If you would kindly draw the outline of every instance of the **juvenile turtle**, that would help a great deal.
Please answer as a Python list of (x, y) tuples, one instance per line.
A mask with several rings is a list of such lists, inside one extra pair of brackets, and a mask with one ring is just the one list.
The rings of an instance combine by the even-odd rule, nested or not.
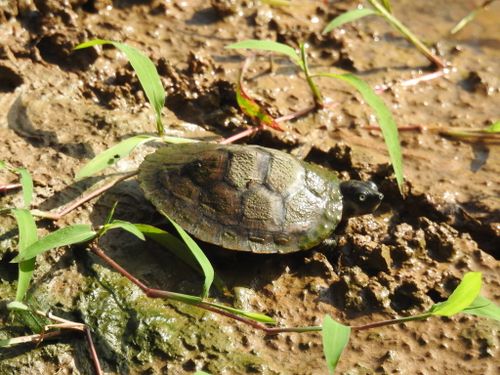
[(287, 253), (310, 249), (329, 237), (340, 221), (343, 214), (347, 216), (360, 215), (372, 212), (378, 207), (383, 197), (373, 182), (355, 181), (340, 182), (334, 172), (296, 158), (284, 152), (259, 146), (239, 145), (224, 145), (200, 142), (165, 146), (147, 156), (139, 169), (139, 180), (147, 198), (161, 211), (165, 212), (191, 234), (199, 239), (228, 249), (261, 253)]

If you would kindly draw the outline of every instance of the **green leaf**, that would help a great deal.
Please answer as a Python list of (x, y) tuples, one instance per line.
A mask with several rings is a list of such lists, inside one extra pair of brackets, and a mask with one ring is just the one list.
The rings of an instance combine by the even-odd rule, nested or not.
[(49, 234), (27, 247), (23, 254), (20, 254), (13, 259), (10, 263), (14, 263), (30, 259), (44, 252), (53, 248), (65, 246), (88, 241), (96, 237), (96, 232), (92, 230), (91, 226), (86, 224), (77, 224), (62, 228), (61, 228)]
[(432, 315), (441, 316), (451, 316), (460, 312), (461, 312), (468, 307), (475, 301), (479, 294), (481, 286), (481, 282), (482, 272), (469, 272), (464, 275), (462, 280), (446, 301), (433, 305), (429, 311)]
[(231, 44), (224, 48), (231, 49), (246, 49), (264, 51), (268, 51), (286, 55), (296, 64), (302, 69), (303, 69), (302, 63), (299, 55), (295, 49), (285, 44), (276, 42), (269, 40), (256, 40), (252, 39), (250, 40), (246, 40)]
[(19, 301), (13, 301), (7, 304), (7, 309), (10, 310), (16, 310), (25, 311), (29, 311), (30, 309), (27, 305)]
[(99, 154), (90, 161), (76, 174), (75, 179), (79, 180), (90, 176), (112, 165), (124, 157), (128, 156), (137, 146), (151, 140), (158, 139), (158, 137), (145, 135), (138, 135), (126, 139)]
[[(145, 236), (151, 239), (167, 249), (186, 264), (199, 274), (204, 275), (204, 273), (195, 257), (191, 253), (186, 244), (171, 234), (163, 230), (153, 226), (145, 224), (137, 224), (136, 222), (135, 227), (139, 229)], [(222, 291), (225, 289), (224, 282), (216, 275), (214, 275), (214, 283), (217, 288)]]
[(104, 223), (105, 225), (110, 223), (112, 220), (117, 206), (119, 202), (117, 201), (115, 201), (110, 211), (107, 215), (104, 221)]
[(468, 23), (472, 22), (479, 12), (480, 12), (486, 9), (491, 3), (495, 1), (496, 0), (485, 0), (487, 1), (483, 1), (481, 5), (476, 8), (469, 13), (463, 18), (450, 30), (450, 34), (454, 34), (458, 32), (465, 27)]
[(258, 322), (269, 324), (277, 324), (276, 320), (266, 315), (261, 313), (251, 312), (247, 311), (216, 303), (209, 302), (205, 301), (204, 303), (210, 305), (219, 309), (227, 311), (236, 315), (242, 316)]
[(20, 174), (20, 181), (22, 186), (24, 203), (24, 208), (29, 209), (31, 205), (33, 193), (33, 182), (30, 173), (24, 168), (19, 168), (15, 171)]
[(390, 13), (392, 12), (392, 6), (389, 0), (381, 0), (381, 2), (385, 9)]
[(121, 220), (113, 220), (112, 222), (103, 226), (103, 230), (102, 231), (101, 236), (106, 232), (112, 229), (120, 228), (134, 235), (140, 239), (144, 241), (145, 239), (144, 234), (133, 224), (129, 222)]
[(332, 319), (329, 315), (325, 315), (322, 328), (322, 337), (324, 354), (325, 356), (330, 374), (333, 374), (342, 353), (349, 340), (351, 328), (341, 324)]
[(198, 272), (202, 272), (198, 263), (195, 258), (193, 258), (190, 252), (188, 247), (180, 240), (176, 237), (169, 233), (163, 230), (153, 226), (145, 224), (134, 224), (146, 237), (150, 238), (161, 245), (166, 248), (196, 271)]
[(336, 17), (331, 21), (327, 25), (322, 32), (324, 34), (329, 32), (336, 28), (341, 26), (346, 23), (352, 22), (356, 20), (367, 16), (374, 15), (379, 15), (379, 13), (372, 9), (368, 8), (360, 8), (362, 9), (357, 9), (346, 12)]
[(167, 213), (163, 211), (160, 211), (172, 224), (174, 226), (178, 233), (189, 249), (191, 253), (196, 259), (200, 266), (203, 272), (205, 279), (203, 288), (202, 297), (203, 298), (207, 297), (214, 278), (215, 273), (213, 268), (210, 262), (196, 242), (185, 232), (183, 228), (167, 215)]
[(6, 168), (6, 164), (5, 162), (0, 160), (0, 170)]
[[(37, 241), (38, 238), (36, 225), (33, 217), (28, 209), (13, 209), (12, 211), (17, 223), (19, 234), (19, 256), (25, 256), (28, 247)], [(16, 294), (16, 301), (22, 301), (24, 298), (29, 287), (35, 266), (36, 259), (34, 256), (33, 258), (25, 260), (19, 263), (18, 268), (19, 269), (18, 282)]]
[(168, 296), (165, 298), (167, 298), (182, 302), (187, 304), (198, 305), (203, 302), (202, 298), (198, 296), (187, 295), (185, 294), (172, 292), (168, 292)]
[(471, 304), (462, 311), (464, 313), (475, 315), (480, 317), (489, 318), (497, 320), (500, 320), (500, 307), (488, 299), (484, 297), (479, 295)]
[(136, 73), (143, 89), (149, 101), (155, 112), (158, 131), (159, 135), (163, 135), (163, 126), (161, 120), (161, 112), (165, 103), (165, 92), (156, 68), (151, 60), (145, 55), (137, 49), (126, 44), (107, 40), (94, 39), (80, 44), (74, 48), (74, 50), (91, 47), (97, 45), (110, 44), (122, 51), (127, 57), (129, 61)]
[(260, 124), (268, 126), (275, 129), (282, 130), (282, 129), (272, 116), (267, 113), (268, 112), (249, 96), (245, 93), (241, 86), (241, 79), (240, 82), (237, 86), (236, 92), (236, 96), (237, 102), (239, 106), (243, 113), (260, 123)]
[(489, 133), (500, 133), (500, 121), (498, 121), (494, 123), (486, 128), (485, 131)]
[(199, 370), (195, 372), (194, 375), (211, 375), (211, 374), (204, 371)]
[(356, 88), (366, 102), (372, 109), (375, 113), (385, 141), (388, 150), (391, 163), (393, 167), (400, 192), (402, 192), (403, 178), (403, 162), (399, 139), (397, 126), (390, 111), (387, 107), (384, 102), (372, 89), (368, 84), (358, 77), (351, 74), (318, 73), (317, 76), (323, 76), (342, 80)]

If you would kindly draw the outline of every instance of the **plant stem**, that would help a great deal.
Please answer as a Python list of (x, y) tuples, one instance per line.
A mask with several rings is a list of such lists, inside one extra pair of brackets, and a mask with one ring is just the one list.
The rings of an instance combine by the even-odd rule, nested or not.
[(324, 106), (324, 102), (323, 97), (320, 91), (314, 82), (310, 73), (307, 60), (307, 55), (305, 49), (305, 45), (303, 42), (300, 46), (301, 59), (306, 80), (313, 94), (314, 99), (316, 106), (321, 108)]
[(118, 183), (136, 175), (139, 172), (137, 171), (130, 172), (110, 182), (90, 193), (72, 202), (62, 210), (58, 212), (49, 212), (38, 210), (32, 210), (31, 213), (36, 216), (53, 220), (58, 220), (62, 217), (81, 205), (108, 190)]
[(164, 134), (164, 127), (161, 118), (161, 114), (156, 114), (155, 112), (156, 118), (156, 124), (158, 136), (162, 137)]
[(90, 329), (86, 326), (85, 329), (86, 338), (89, 346), (90, 353), (94, 366), (97, 375), (102, 375), (103, 373), (99, 361), (96, 349), (95, 348), (92, 338)]
[(251, 135), (256, 133), (264, 128), (265, 127), (261, 125), (259, 126), (254, 126), (247, 129), (243, 131), (225, 139), (224, 139), (218, 143), (222, 144), (229, 144), (234, 142), (240, 139)]
[(353, 330), (365, 330), (378, 327), (406, 322), (408, 321), (421, 320), (425, 319), (431, 316), (431, 314), (429, 313), (425, 313), (423, 314), (400, 318), (386, 320), (370, 323), (363, 325), (355, 326), (351, 326), (352, 331)]
[(6, 192), (8, 191), (17, 189), (22, 187), (23, 186), (19, 183), (14, 183), (10, 184), (0, 185), (0, 192)]
[(430, 50), (427, 46), (421, 42), (417, 36), (413, 34), (410, 30), (389, 12), (387, 10), (378, 0), (367, 0), (388, 22), (405, 36), (427, 59), (437, 67), (441, 69), (445, 67), (445, 63), (434, 54)]
[[(265, 324), (256, 321), (230, 312), (214, 306), (198, 297), (186, 298), (187, 296), (182, 294), (148, 287), (122, 267), (111, 258), (105, 254), (104, 250), (101, 249), (96, 242), (92, 242), (89, 246), (90, 250), (115, 270), (139, 287), (149, 298), (165, 298), (183, 302), (246, 324), (256, 329), (263, 331), (268, 335), (273, 335), (281, 333), (290, 332), (302, 333), (307, 332), (318, 332), (322, 331), (322, 326), (296, 327), (270, 327)], [(409, 321), (425, 319), (432, 315), (429, 313), (425, 313), (419, 315), (388, 320), (381, 321), (358, 326), (350, 326), (354, 330), (365, 330), (377, 327), (405, 322)]]

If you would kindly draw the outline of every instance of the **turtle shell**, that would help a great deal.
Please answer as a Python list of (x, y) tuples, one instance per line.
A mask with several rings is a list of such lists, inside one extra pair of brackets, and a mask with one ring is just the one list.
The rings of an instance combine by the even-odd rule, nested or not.
[(146, 196), (160, 212), (165, 212), (187, 231), (199, 239), (228, 249), (261, 253), (287, 253), (308, 249), (318, 244), (330, 235), (341, 219), (342, 200), (337, 177), (333, 172), (300, 160), (284, 152), (259, 146), (239, 145), (224, 145), (202, 142), (196, 143), (174, 144), (161, 148), (146, 157), (139, 169), (139, 181)]

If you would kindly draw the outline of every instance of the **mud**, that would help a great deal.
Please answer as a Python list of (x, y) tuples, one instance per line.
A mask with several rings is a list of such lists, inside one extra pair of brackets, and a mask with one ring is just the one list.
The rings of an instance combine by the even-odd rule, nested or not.
[[(479, 2), (394, 2), (394, 13), (425, 41), (432, 42), (454, 68), (443, 78), (407, 87), (398, 82), (429, 72), (428, 61), (380, 19), (369, 18), (322, 36), (322, 27), (337, 14), (356, 5), (352, 2), (298, 2), (289, 7), (273, 8), (260, 2), (212, 1), (90, 1), (30, 1), (1, 3), (0, 17), (0, 160), (28, 168), (33, 175), (36, 195), (34, 204), (45, 210), (62, 206), (103, 179), (98, 177), (75, 183), (72, 176), (86, 161), (123, 138), (155, 130), (153, 116), (129, 64), (120, 52), (111, 48), (96, 48), (73, 53), (72, 46), (92, 38), (119, 40), (138, 47), (154, 60), (168, 94), (163, 114), (169, 135), (216, 139), (244, 130), (251, 122), (236, 109), (235, 83), (244, 58), (239, 52), (223, 49), (229, 43), (250, 38), (268, 38), (296, 46), (307, 41), (310, 64), (315, 71), (350, 70), (375, 86), (385, 84), (391, 87), (382, 94), (400, 126), (419, 128), (400, 132), (404, 156), (407, 198), (400, 198), (383, 141), (370, 110), (350, 88), (332, 80), (318, 79), (318, 85), (332, 106), (284, 124), (286, 132), (264, 130), (246, 141), (283, 149), (338, 171), (342, 178), (373, 179), (386, 197), (376, 214), (349, 220), (337, 229), (336, 245), (287, 256), (260, 256), (230, 252), (203, 245), (231, 295), (213, 291), (218, 300), (275, 317), (282, 326), (320, 325), (325, 313), (351, 326), (417, 313), (446, 298), (466, 271), (483, 271), (483, 295), (499, 303), (500, 193), (500, 160), (498, 143), (461, 141), (438, 135), (442, 130), (482, 128), (500, 119), (498, 1), (454, 38), (445, 33)], [(39, 257), (30, 298), (58, 315), (90, 325), (105, 373), (136, 374), (191, 373), (200, 368), (212, 373), (327, 374), (320, 335), (291, 333), (268, 337), (242, 324), (176, 303), (151, 300), (81, 247), (53, 250)], [(461, 315), (448, 319), (435, 319), (355, 332), (338, 366), (338, 374), (400, 373), (405, 374), (497, 374), (499, 369), (498, 322)], [(200, 277), (158, 246), (116, 231), (103, 238), (102, 245), (117, 262), (154, 287), (196, 295), (201, 289)], [(89, 374), (93, 372), (84, 339), (75, 333), (59, 339), (0, 351), (0, 374), (66, 373)], [(286, 58), (257, 58), (246, 75), (247, 90), (267, 104), (272, 115), (282, 116), (313, 104), (306, 82)], [(136, 181), (126, 181), (58, 222), (57, 227), (73, 223), (101, 224), (114, 202), (118, 199), (117, 217), (132, 221), (166, 225), (145, 199)], [(29, 333), (21, 323), (7, 318), (6, 302), (14, 298), (17, 267), (8, 262), (16, 255), (15, 220), (3, 215), (0, 220), (0, 339)], [(134, 169), (152, 148), (147, 146), (117, 165), (114, 172)], [(22, 197), (15, 192), (1, 195), (0, 206), (22, 206)], [(0, 170), (0, 183), (16, 183), (16, 177)], [(40, 235), (56, 228), (56, 224), (42, 222)]]

